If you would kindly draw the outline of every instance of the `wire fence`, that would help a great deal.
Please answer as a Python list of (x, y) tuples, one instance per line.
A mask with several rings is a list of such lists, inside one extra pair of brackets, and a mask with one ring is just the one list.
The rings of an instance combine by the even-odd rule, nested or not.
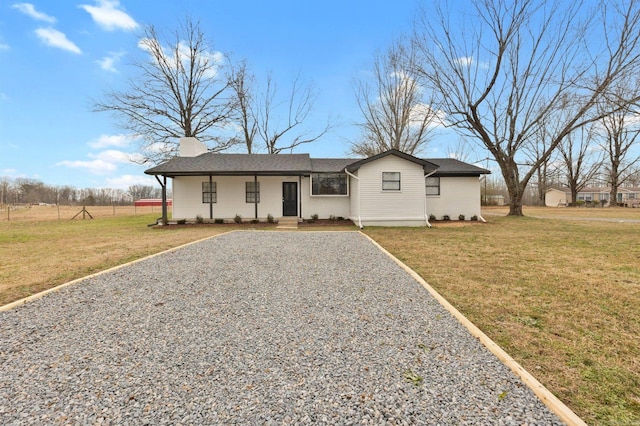
[[(41, 221), (62, 220), (100, 218), (123, 216), (155, 214), (162, 215), (162, 206), (135, 206), (131, 205), (125, 206), (89, 206), (41, 205), (16, 204), (5, 204), (0, 206), (0, 221)], [(171, 207), (169, 207), (169, 215), (171, 211)]]

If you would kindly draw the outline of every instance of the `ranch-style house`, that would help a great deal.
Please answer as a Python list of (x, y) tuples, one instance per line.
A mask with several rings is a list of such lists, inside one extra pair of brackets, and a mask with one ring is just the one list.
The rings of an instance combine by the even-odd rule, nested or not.
[[(480, 177), (490, 171), (453, 159), (421, 159), (393, 149), (365, 159), (341, 158), (312, 158), (307, 154), (224, 154), (208, 152), (206, 146), (194, 138), (181, 138), (178, 156), (144, 172), (155, 176), (162, 187), (166, 198), (167, 177), (172, 179), (172, 219), (194, 220), (198, 217), (208, 220), (223, 219), (228, 222), (238, 215), (244, 219), (266, 220), (269, 215), (275, 218), (290, 216), (299, 219), (341, 217), (348, 218), (360, 227), (369, 226), (430, 226), (429, 219), (447, 216), (453, 220), (477, 218), (481, 220), (481, 202)], [(167, 218), (165, 205), (162, 217)]]

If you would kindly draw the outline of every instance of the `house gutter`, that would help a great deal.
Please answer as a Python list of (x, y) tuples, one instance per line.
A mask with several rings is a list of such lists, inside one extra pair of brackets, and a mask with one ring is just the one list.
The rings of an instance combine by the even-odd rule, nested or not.
[[(361, 221), (360, 210), (360, 188), (358, 188), (358, 196), (356, 201), (357, 205), (358, 215), (358, 226), (361, 230), (362, 229), (364, 228)], [(345, 168), (344, 170), (347, 175), (353, 178), (358, 181), (358, 187), (359, 185), (359, 178), (351, 173)]]
[[(486, 183), (487, 175), (485, 175), (480, 177), (481, 180), (484, 177), (485, 181), (485, 205), (486, 203)], [(483, 218), (481, 214), (479, 214), (478, 217), (481, 222), (486, 223), (488, 222)]]
[(429, 217), (427, 211), (427, 204), (426, 183), (426, 179), (436, 173), (437, 169), (429, 173), (424, 176), (425, 182), (425, 188), (424, 209), (424, 213), (426, 225), (429, 228), (433, 227), (432, 226), (429, 221)]

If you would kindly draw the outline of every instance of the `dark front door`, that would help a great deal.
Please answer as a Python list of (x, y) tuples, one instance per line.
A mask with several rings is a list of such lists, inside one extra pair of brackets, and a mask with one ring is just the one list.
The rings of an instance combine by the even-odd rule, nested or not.
[(298, 212), (297, 211), (298, 198), (297, 183), (295, 182), (283, 182), (283, 216), (297, 216)]

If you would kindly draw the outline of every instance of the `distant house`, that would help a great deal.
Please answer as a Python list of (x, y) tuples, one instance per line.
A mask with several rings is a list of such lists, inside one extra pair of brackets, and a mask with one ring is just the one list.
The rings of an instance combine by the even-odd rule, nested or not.
[[(161, 207), (162, 205), (162, 199), (140, 199), (134, 201), (134, 205), (135, 207), (156, 206)], [(170, 206), (172, 205), (172, 199), (167, 199), (167, 205)]]
[[(600, 204), (606, 206), (610, 204), (610, 187), (586, 187), (578, 192), (576, 201), (594, 204)], [(570, 190), (566, 188), (559, 189), (555, 188), (549, 188), (545, 195), (545, 205), (552, 207), (569, 205), (573, 203)], [(619, 205), (629, 207), (640, 207), (640, 188), (628, 187), (618, 187), (616, 203)]]
[(206, 147), (194, 138), (182, 138), (179, 156), (144, 172), (151, 175), (173, 180), (173, 219), (194, 219), (199, 216), (206, 219), (231, 219), (236, 216), (264, 220), (267, 216), (309, 218), (317, 214), (319, 218), (340, 217), (348, 218), (361, 227), (370, 225), (393, 226), (428, 226), (430, 214), (439, 219), (446, 215), (455, 220), (463, 214), (467, 221), (474, 216), (480, 218), (480, 176), (490, 171), (453, 159), (421, 159), (396, 150), (392, 150), (364, 159), (342, 158), (312, 158), (307, 154), (221, 154), (208, 152)]

